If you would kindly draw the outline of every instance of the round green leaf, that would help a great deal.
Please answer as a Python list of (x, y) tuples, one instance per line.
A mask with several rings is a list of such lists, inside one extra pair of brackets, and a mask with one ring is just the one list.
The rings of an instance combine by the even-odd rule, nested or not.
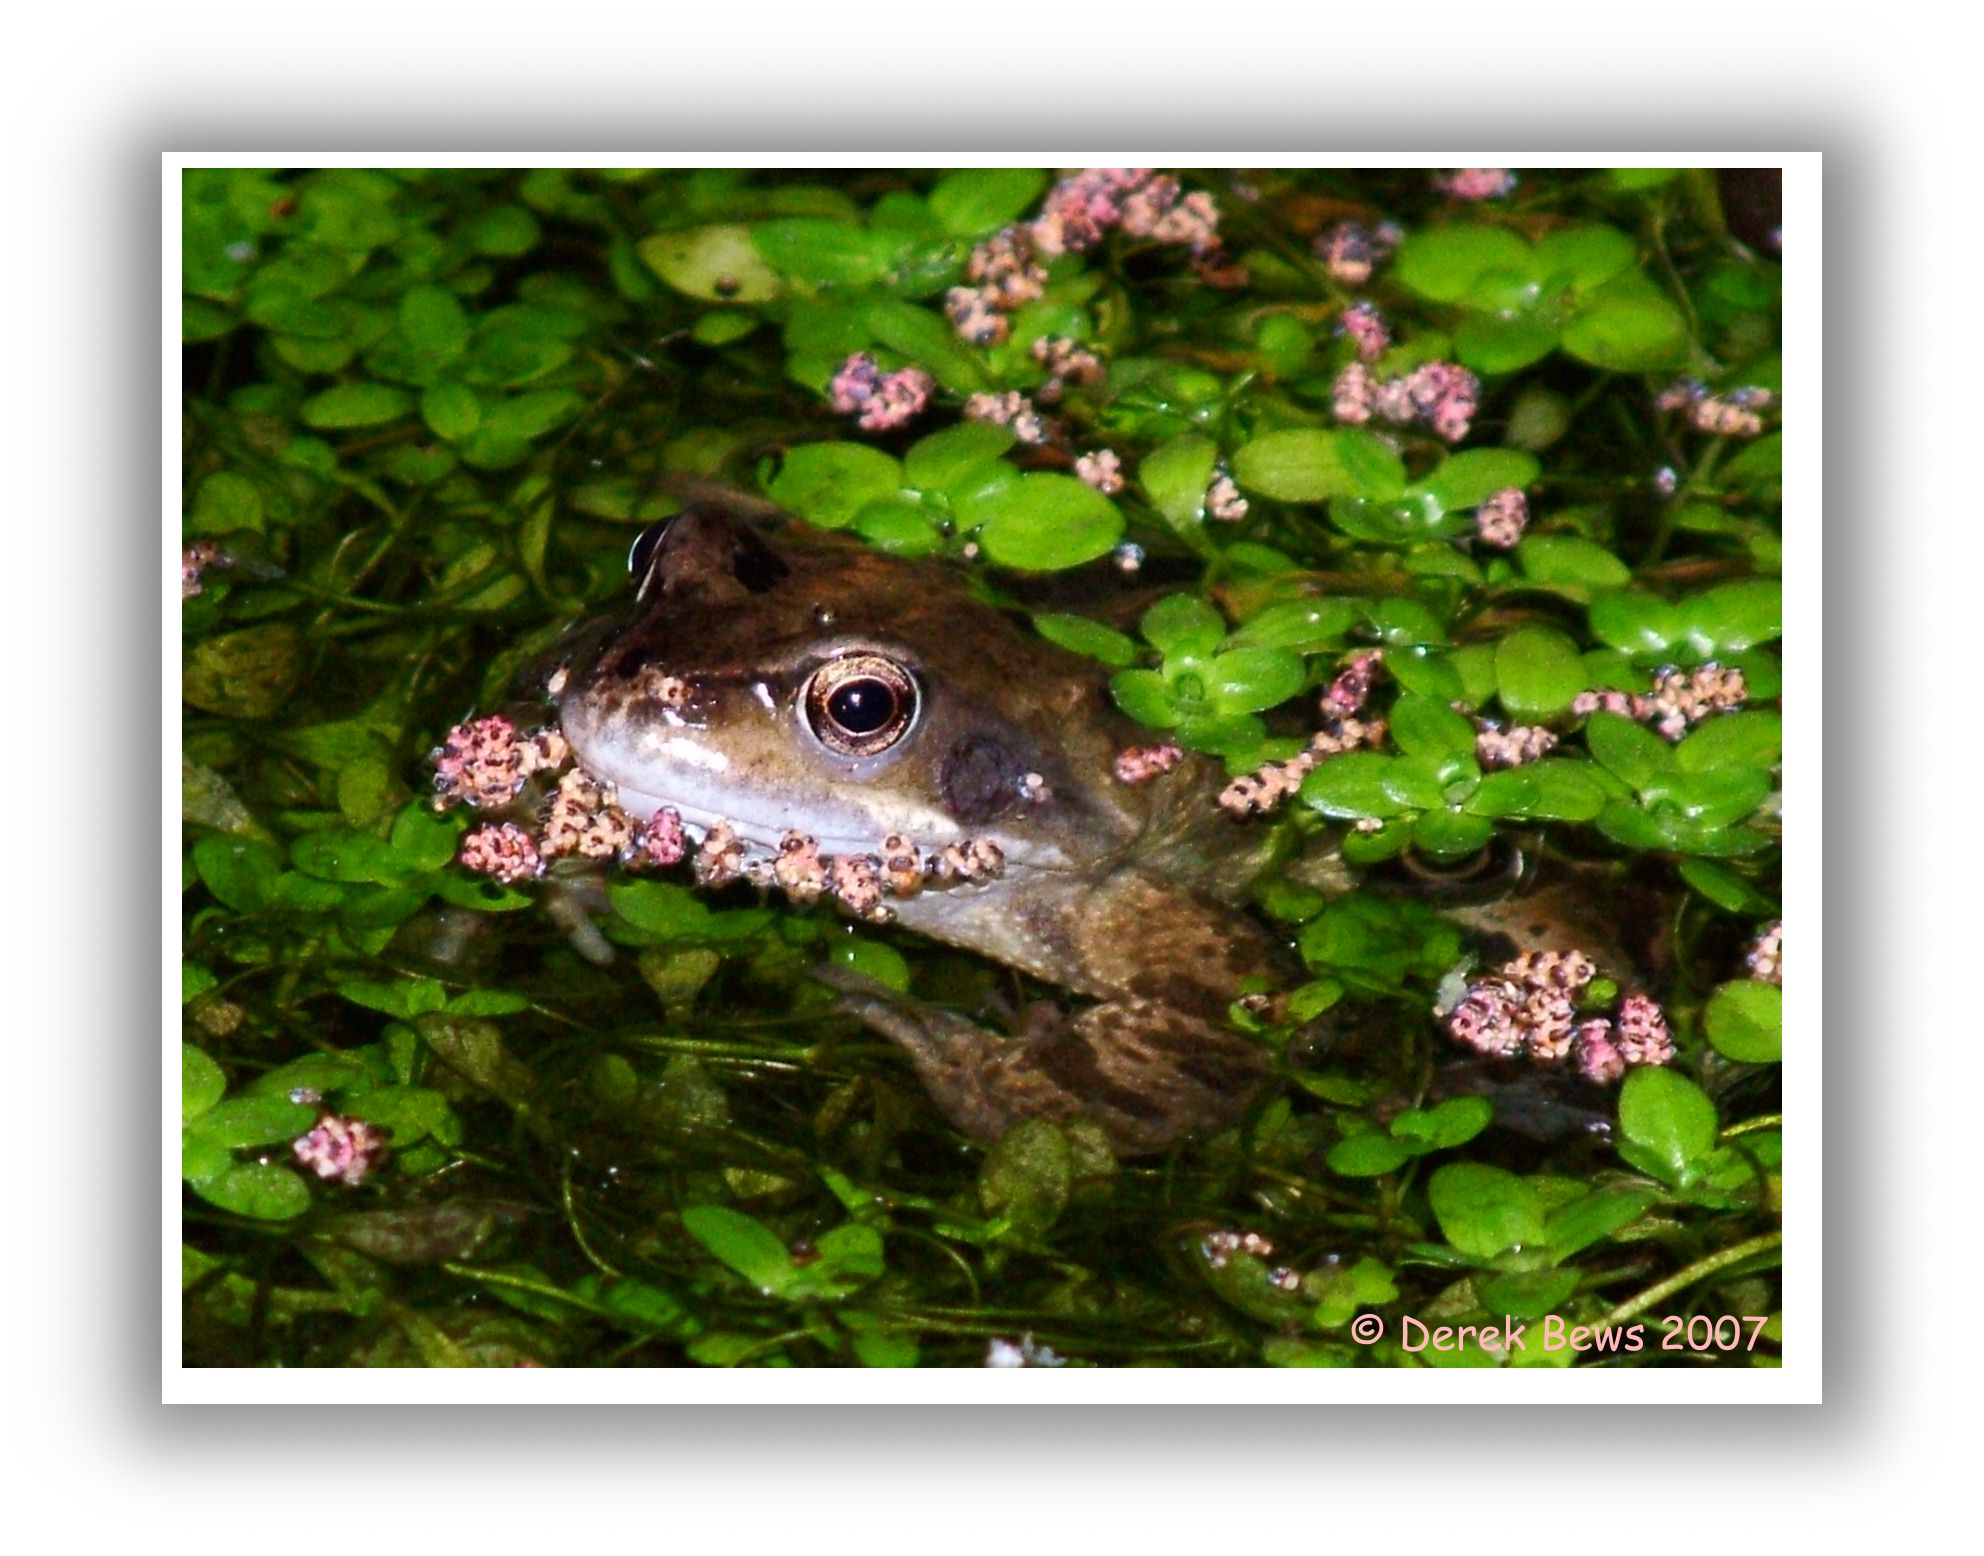
[(1276, 706), (1303, 691), (1308, 676), (1302, 656), (1279, 648), (1237, 648), (1217, 655), (1211, 662), (1207, 676), (1208, 694), (1221, 714), (1261, 711)]
[(1647, 1153), (1649, 1162), (1666, 1181), (1679, 1183), (1691, 1176), (1691, 1167), (1716, 1144), (1717, 1118), (1713, 1102), (1692, 1080), (1666, 1067), (1640, 1067), (1627, 1076), (1619, 1102), (1620, 1128), (1626, 1139)]
[(932, 554), (944, 548), (945, 540), (933, 521), (936, 515), (918, 499), (906, 493), (898, 492), (864, 505), (852, 521), (852, 529), (879, 550), (895, 555), (912, 556)]
[(1323, 815), (1339, 819), (1382, 818), (1404, 814), (1409, 808), (1392, 799), (1385, 790), (1383, 780), (1391, 759), (1374, 752), (1355, 751), (1334, 756), (1320, 763), (1303, 781), (1301, 799)]
[(320, 429), (341, 429), (378, 425), (395, 420), (411, 411), (413, 402), (406, 392), (396, 387), (380, 384), (353, 384), (334, 387), (304, 401), (298, 412), (300, 419), (308, 425)]
[(1559, 330), (1554, 321), (1533, 313), (1520, 313), (1507, 318), (1487, 313), (1475, 313), (1462, 320), (1454, 333), (1454, 354), (1461, 363), (1478, 373), (1499, 375), (1515, 372), (1548, 356), (1558, 346)]
[(1525, 488), (1537, 479), (1541, 467), (1534, 456), (1520, 450), (1503, 448), (1478, 448), (1451, 454), (1414, 488), (1434, 495), (1445, 509), (1474, 509), (1492, 493), (1508, 488)]
[(995, 463), (1016, 441), (1010, 429), (992, 423), (968, 421), (921, 438), (906, 451), (903, 462), (905, 485), (918, 490), (936, 490), (956, 498), (955, 488), (974, 490), (974, 478), (982, 477), (987, 462)]
[(1494, 1107), (1486, 1097), (1462, 1096), (1442, 1101), (1429, 1110), (1408, 1109), (1394, 1117), (1389, 1127), (1393, 1137), (1415, 1143), (1421, 1151), (1452, 1148), (1480, 1134), (1493, 1121)]
[(1162, 445), (1145, 456), (1138, 465), (1137, 477), (1153, 507), (1175, 528), (1193, 525), (1203, 519), (1203, 504), (1213, 476), (1218, 450), (1213, 440), (1190, 433)]
[(1036, 630), (1044, 637), (1062, 647), (1097, 660), (1114, 668), (1128, 668), (1136, 663), (1140, 652), (1134, 640), (1106, 625), (1081, 616), (1041, 612), (1032, 618)]
[(1673, 606), (1653, 595), (1630, 591), (1601, 596), (1590, 604), (1588, 617), (1591, 630), (1600, 641), (1638, 659), (1662, 656), (1685, 635), (1681, 616)]
[(1031, 206), (1046, 185), (1046, 174), (1038, 168), (974, 168), (950, 173), (938, 182), (929, 195), (929, 210), (951, 234), (973, 240), (1013, 221)]
[(759, 254), (777, 271), (810, 284), (855, 287), (869, 286), (883, 277), (898, 245), (895, 239), (873, 234), (854, 222), (817, 218), (798, 218), (759, 224), (752, 232), (752, 241)]
[(401, 299), (398, 314), (399, 327), (409, 346), (416, 354), (434, 363), (445, 363), (466, 348), (471, 332), (471, 325), (466, 311), (453, 292), (444, 287), (429, 284), (412, 286)]
[(1770, 776), (1754, 769), (1739, 767), (1719, 767), (1693, 773), (1680, 772), (1662, 788), (1662, 800), (1677, 807), (1688, 821), (1704, 828), (1720, 828), (1750, 817), (1771, 791)]
[(1386, 668), (1402, 689), (1447, 705), (1463, 700), (1474, 706), (1454, 656), (1418, 650), (1396, 653), (1387, 657)]
[[(1549, 757), (1516, 770), (1526, 777), (1534, 793), (1523, 813), (1532, 820), (1586, 821), (1594, 819), (1603, 811), (1607, 798), (1606, 792), (1591, 774), (1589, 764)], [(1482, 787), (1486, 788), (1489, 780), (1484, 778)]]
[(1690, 340), (1686, 320), (1658, 288), (1634, 273), (1588, 295), (1563, 330), (1563, 347), (1568, 353), (1596, 367), (1619, 372), (1644, 372), (1681, 366), (1686, 360)]
[(1439, 302), (1457, 302), (1470, 293), (1485, 274), (1500, 270), (1519, 275), (1530, 272), (1530, 247), (1518, 234), (1503, 228), (1478, 225), (1456, 225), (1414, 232), (1401, 244), (1394, 263), (1394, 279), (1420, 296)]
[(641, 241), (636, 248), (643, 262), (674, 290), (702, 300), (747, 305), (768, 301), (782, 290), (780, 279), (755, 249), (750, 228), (739, 225), (714, 225), (655, 235)]
[(1710, 998), (1704, 1010), (1704, 1025), (1714, 1049), (1733, 1060), (1749, 1063), (1776, 1063), (1781, 1061), (1782, 992), (1779, 986), (1755, 980), (1740, 980), (1721, 985)]
[(783, 1242), (761, 1223), (746, 1214), (721, 1206), (694, 1206), (682, 1211), (682, 1224), (710, 1253), (766, 1295), (775, 1295), (789, 1285), (795, 1272), (791, 1257)]
[(1124, 533), (1123, 515), (1109, 499), (1075, 477), (1054, 473), (1027, 473), (989, 515), (974, 501), (959, 512), (966, 523), (982, 525), (978, 537), (987, 557), (997, 564), (1027, 571), (1059, 571), (1108, 555)]
[(1234, 647), (1283, 648), (1304, 654), (1339, 648), (1350, 630), (1363, 620), (1363, 613), (1356, 601), (1339, 598), (1287, 600), (1269, 606), (1250, 617), (1230, 636)]
[(1586, 686), (1583, 663), (1577, 645), (1564, 633), (1542, 626), (1520, 626), (1511, 631), (1497, 644), (1495, 665), (1498, 694), (1503, 706), (1517, 718), (1541, 718), (1563, 711)]
[(585, 399), (570, 389), (528, 391), (506, 396), (484, 411), (479, 431), (483, 437), (498, 440), (528, 442), (551, 430), (583, 408)]
[(1474, 752), (1476, 732), (1470, 720), (1441, 703), (1424, 696), (1408, 694), (1398, 698), (1391, 712), (1389, 726), (1393, 741), (1401, 751), (1411, 754), (1427, 754), (1437, 757)]
[(1464, 809), (1474, 815), (1495, 818), (1531, 815), (1540, 793), (1540, 786), (1525, 767), (1487, 773), (1465, 803)]
[(1405, 468), (1402, 459), (1389, 443), (1377, 435), (1361, 428), (1340, 428), (1335, 434), (1337, 456), (1352, 486), (1348, 495), (1374, 502), (1390, 502), (1403, 495), (1406, 487)]
[(1443, 858), (1456, 858), (1471, 855), (1487, 845), (1494, 835), (1493, 822), (1488, 818), (1453, 808), (1423, 811), (1414, 822), (1414, 845), (1422, 851)]
[(1683, 633), (1704, 656), (1739, 651), (1776, 639), (1782, 635), (1782, 584), (1777, 579), (1757, 579), (1722, 585), (1680, 602), (1677, 608)]
[(1609, 549), (1581, 537), (1564, 535), (1527, 535), (1517, 545), (1515, 555), (1526, 577), (1532, 582), (1548, 586), (1562, 586), (1595, 592), (1618, 589), (1631, 582), (1631, 569)]
[(1181, 593), (1165, 597), (1147, 610), (1138, 625), (1142, 636), (1168, 658), (1209, 655), (1215, 650), (1226, 635), (1226, 622), (1216, 609), (1194, 595)]
[(189, 535), (225, 534), (236, 530), (261, 530), (264, 526), (265, 505), (261, 491), (252, 480), (236, 472), (223, 470), (209, 475), (201, 481), (187, 519), (186, 530)]
[(1409, 755), (1393, 759), (1383, 771), (1381, 786), (1386, 796), (1401, 805), (1417, 810), (1435, 809), (1445, 803), (1445, 782), (1442, 775), (1442, 759), (1435, 755)]
[(182, 1122), (190, 1122), (219, 1102), (225, 1091), (225, 1076), (219, 1065), (194, 1045), (182, 1043)]
[(1237, 482), (1251, 490), (1285, 502), (1319, 502), (1333, 497), (1362, 495), (1362, 482), (1345, 464), (1337, 432), (1304, 428), (1270, 432), (1250, 441), (1236, 452), (1231, 465)]
[(438, 437), (450, 442), (460, 441), (477, 431), (482, 421), (481, 403), (474, 391), (461, 383), (445, 380), (428, 387), (423, 393), (420, 402), (421, 415), (428, 428)]
[(1329, 1151), (1326, 1158), (1329, 1169), (1341, 1177), (1372, 1177), (1394, 1171), (1414, 1156), (1415, 1152), (1397, 1140), (1383, 1134), (1367, 1133), (1340, 1139)]
[(1587, 746), (1598, 763), (1640, 792), (1658, 789), (1671, 780), (1675, 770), (1672, 749), (1658, 736), (1639, 725), (1612, 713), (1595, 713), (1584, 727)]
[(1560, 228), (1538, 239), (1534, 251), (1534, 271), (1546, 286), (1562, 286), (1579, 293), (1590, 292), (1635, 266), (1638, 254), (1631, 238), (1615, 228), (1593, 225)]
[(316, 1122), (317, 1113), (314, 1107), (289, 1101), (287, 1097), (266, 1097), (249, 1095), (221, 1101), (202, 1113), (191, 1127), (205, 1141), (230, 1149), (286, 1143), (306, 1134)]
[(1365, 616), (1372, 631), (1388, 650), (1446, 644), (1446, 632), (1436, 617), (1424, 606), (1413, 600), (1391, 597), (1368, 603)]
[(1445, 1165), (1433, 1173), (1427, 1185), (1428, 1198), (1446, 1241), (1463, 1254), (1477, 1260), (1492, 1259), (1506, 1250), (1541, 1244), (1544, 1231), (1543, 1200), (1531, 1184), (1507, 1170), (1481, 1164), (1464, 1162)]
[[(1355, 498), (1335, 498), (1329, 502), (1330, 521), (1351, 537), (1387, 545), (1416, 544), (1434, 538), (1451, 538), (1472, 528), (1470, 517), (1459, 514), (1449, 515), (1429, 494), (1420, 493), (1385, 502)], [(1441, 563), (1466, 561), (1442, 545), (1433, 553)]]
[(295, 1171), (275, 1165), (245, 1164), (233, 1166), (212, 1177), (203, 1177), (193, 1184), (195, 1192), (203, 1199), (223, 1210), (264, 1220), (290, 1219), (305, 1212), (311, 1203), (308, 1187)]
[(1140, 723), (1158, 728), (1169, 728), (1177, 724), (1178, 714), (1168, 682), (1158, 672), (1146, 669), (1127, 669), (1110, 678), (1111, 697), (1125, 713)]
[(770, 496), (782, 506), (821, 527), (835, 529), (849, 526), (857, 513), (869, 503), (896, 494), (903, 485), (903, 468), (893, 457), (865, 445), (848, 442), (803, 444), (788, 451), (780, 470), (767, 489)]

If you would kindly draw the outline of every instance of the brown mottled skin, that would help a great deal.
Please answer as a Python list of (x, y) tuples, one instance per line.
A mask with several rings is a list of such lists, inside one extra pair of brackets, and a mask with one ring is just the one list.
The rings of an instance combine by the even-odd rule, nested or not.
[[(666, 803), (697, 836), (719, 816), (762, 849), (791, 829), (816, 836), (822, 852), (875, 852), (883, 835), (899, 832), (928, 853), (960, 839), (991, 839), (1006, 857), (999, 876), (890, 901), (902, 925), (1017, 968), (1093, 1002), (1049, 1031), (1011, 1037), (867, 983), (824, 974), (844, 990), (844, 1006), (904, 1049), (935, 1103), (966, 1135), (989, 1142), (1024, 1118), (1093, 1118), (1121, 1154), (1147, 1154), (1234, 1122), (1271, 1072), (1268, 1053), (1226, 1022), (1229, 1005), (1247, 991), (1277, 982), (1282, 951), (1238, 905), (1247, 883), (1265, 867), (1266, 829), (1231, 821), (1213, 803), (1223, 775), (1199, 758), (1146, 785), (1126, 786), (1112, 775), (1116, 752), (1149, 737), (1111, 706), (1103, 668), (1044, 641), (1024, 623), (975, 599), (956, 570), (893, 558), (790, 519), (747, 520), (732, 502), (700, 502), (674, 519), (636, 560), (638, 599), (579, 629), (561, 658), (560, 720), (581, 764), (619, 787), (621, 804), (639, 819)], [(861, 758), (837, 754), (809, 733), (800, 690), (816, 666), (847, 653), (884, 653), (914, 675), (920, 706), (914, 726), (889, 750)]]

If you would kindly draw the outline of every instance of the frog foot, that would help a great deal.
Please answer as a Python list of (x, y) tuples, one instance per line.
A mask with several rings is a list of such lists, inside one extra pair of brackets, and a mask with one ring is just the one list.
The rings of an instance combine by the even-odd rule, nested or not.
[(1242, 1034), (1205, 1022), (1156, 1001), (1127, 998), (1096, 1004), (1049, 1029), (1008, 1037), (840, 968), (827, 967), (814, 975), (841, 993), (836, 1006), (905, 1050), (931, 1098), (948, 1119), (966, 1136), (989, 1144), (1022, 1120), (1087, 1118), (1100, 1126), (1117, 1156), (1146, 1156), (1229, 1125), (1241, 1115), (1273, 1070), (1270, 1054)]

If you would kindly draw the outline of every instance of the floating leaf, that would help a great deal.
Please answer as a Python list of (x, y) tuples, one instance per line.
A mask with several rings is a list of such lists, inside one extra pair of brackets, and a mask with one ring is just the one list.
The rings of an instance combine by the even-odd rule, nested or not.
[(1703, 1012), (1703, 1024), (1712, 1045), (1726, 1057), (1739, 1062), (1765, 1064), (1781, 1061), (1782, 1017), (1782, 991), (1778, 986), (1758, 980), (1739, 980), (1720, 985), (1711, 996)]
[(1474, 1259), (1486, 1260), (1506, 1251), (1543, 1242), (1544, 1215), (1542, 1199), (1527, 1181), (1506, 1170), (1478, 1163), (1451, 1163), (1436, 1170), (1428, 1182), (1427, 1195), (1444, 1236), (1457, 1250)]
[(1110, 500), (1075, 477), (1053, 473), (1030, 473), (1022, 475), (1010, 493), (994, 504), (975, 500), (960, 507), (959, 518), (968, 525), (979, 526), (979, 539), (987, 558), (1001, 565), (1029, 571), (1055, 571), (1077, 566), (1107, 554), (1123, 536), (1123, 515)]

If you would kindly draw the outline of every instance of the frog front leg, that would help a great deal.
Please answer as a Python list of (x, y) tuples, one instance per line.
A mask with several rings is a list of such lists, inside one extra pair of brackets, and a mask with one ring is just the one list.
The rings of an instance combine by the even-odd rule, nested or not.
[(818, 976), (842, 991), (839, 1007), (902, 1047), (929, 1095), (949, 1120), (967, 1136), (988, 1144), (1025, 1119), (1090, 1119), (1099, 1125), (1118, 1156), (1148, 1155), (1227, 1126), (1241, 1115), (1273, 1070), (1268, 1052), (1245, 1036), (1156, 1001), (1128, 998), (1093, 1005), (1042, 1033), (1006, 1036), (838, 969), (822, 969)]

